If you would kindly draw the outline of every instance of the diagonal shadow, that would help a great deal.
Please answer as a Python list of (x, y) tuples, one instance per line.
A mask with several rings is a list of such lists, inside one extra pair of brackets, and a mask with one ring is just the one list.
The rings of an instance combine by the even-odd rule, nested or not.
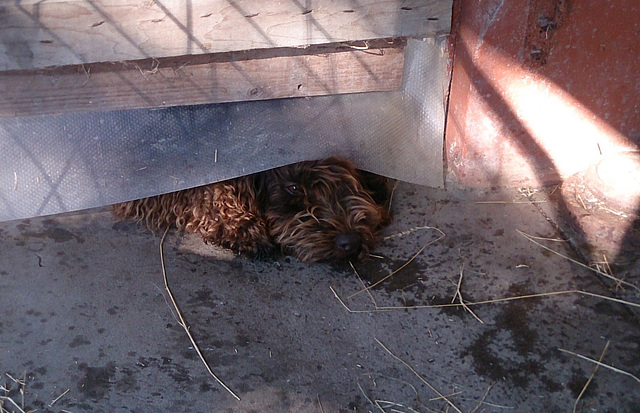
[[(238, 13), (242, 15), (255, 31), (272, 47), (277, 47), (277, 44), (253, 18), (255, 16), (250, 13), (239, 5), (237, 1), (229, 0), (228, 2)], [(236, 69), (243, 77), (246, 81), (254, 86), (257, 86), (255, 80), (250, 78), (250, 76), (234, 63), (233, 65)], [(316, 73), (313, 70), (306, 62), (302, 61), (302, 64), (307, 72), (316, 78), (320, 79), (321, 77)], [(323, 83), (322, 86), (328, 92), (332, 90), (330, 85)], [(301, 13), (305, 15), (308, 9), (300, 6), (302, 10)]]
[[(313, 4), (312, 0), (305, 0), (304, 6), (299, 0), (291, 0), (299, 9), (307, 21), (307, 39), (310, 39), (312, 31), (310, 26), (314, 26), (327, 39), (332, 43), (336, 41), (333, 37), (330, 32), (326, 30), (324, 26), (319, 23), (313, 14)], [(378, 75), (365, 63), (358, 59), (356, 53), (356, 58), (359, 64), (377, 81), (379, 81)], [(355, 1), (351, 2), (357, 5), (357, 8), (362, 7)], [(369, 22), (366, 18), (365, 22)]]
[[(334, 38), (313, 16), (313, 2), (310, 0), (305, 0), (305, 5), (296, 0), (291, 0), (300, 10), (301, 15), (305, 16), (307, 23), (307, 39), (311, 39), (311, 26), (313, 26), (324, 35), (325, 38), (331, 43), (335, 42)], [(276, 47), (278, 45), (252, 17), (256, 17), (242, 7), (236, 1), (230, 0), (228, 2), (234, 9), (238, 11), (261, 37), (272, 47)], [(313, 68), (303, 61), (302, 64), (306, 72), (311, 76), (317, 79), (323, 79), (324, 77), (319, 75)], [(379, 81), (378, 75), (364, 62), (356, 56), (358, 63), (377, 81)], [(326, 83), (322, 82), (322, 88), (328, 92), (335, 90), (335, 85), (330, 85)], [(243, 75), (247, 81), (255, 85), (255, 82), (251, 79), (245, 73), (238, 69)]]
[(75, 157), (72, 155), (68, 156), (64, 164), (64, 168), (60, 172), (56, 179), (50, 176), (46, 168), (41, 161), (21, 140), (16, 137), (13, 137), (13, 141), (23, 152), (36, 168), (42, 175), (42, 180), (49, 186), (49, 190), (47, 194), (36, 211), (36, 216), (41, 215), (44, 210), (49, 203), (55, 201), (59, 206), (59, 210), (66, 210), (66, 208), (61, 195), (58, 193), (57, 189), (72, 166), (71, 160)]
[(77, 59), (81, 62), (85, 60), (83, 56), (77, 53), (71, 45), (67, 43), (61, 38), (53, 31), (43, 24), (40, 20), (40, 3), (36, 3), (34, 6), (35, 11), (36, 12), (32, 13), (22, 6), (21, 0), (14, 0), (14, 4), (17, 10), (21, 11), (25, 16), (35, 24), (36, 24), (39, 29), (42, 30), (56, 42), (66, 49)]
[(187, 37), (187, 54), (193, 53), (193, 46), (194, 44), (201, 50), (206, 53), (210, 50), (195, 36), (193, 34), (193, 19), (192, 4), (191, 0), (187, 0), (185, 3), (186, 13), (186, 25), (180, 21), (177, 17), (173, 15), (167, 7), (161, 1), (157, 0), (153, 3), (158, 6), (165, 14)]
[(119, 34), (132, 46), (136, 49), (144, 56), (148, 58), (151, 57), (145, 50), (138, 45), (136, 41), (129, 36), (117, 23), (109, 14), (97, 5), (95, 1), (91, 0), (88, 0), (88, 4), (103, 18), (108, 22), (111, 27)]
[[(206, 53), (208, 49), (193, 33), (193, 14), (191, 1), (185, 2), (186, 12), (186, 21), (183, 22), (170, 12), (167, 6), (160, 1), (154, 2), (164, 13), (187, 37), (187, 51), (192, 54), (194, 46)], [(120, 27), (110, 14), (94, 0), (89, 0), (87, 4), (129, 44), (147, 58), (151, 58), (147, 52), (137, 44), (135, 40)], [(68, 50), (80, 61), (85, 60), (72, 46), (66, 43), (50, 29), (40, 21), (39, 5), (35, 5), (35, 11), (31, 13), (21, 5), (19, 0), (15, 0), (16, 7), (41, 29), (47, 33), (58, 43)], [(296, 0), (292, 0), (306, 19), (308, 36), (311, 36), (311, 27), (320, 32), (328, 39), (333, 39), (332, 34), (313, 17), (313, 4), (312, 0), (306, 0), (304, 4)], [(319, 86), (328, 93), (334, 93), (336, 85), (329, 84), (335, 77), (330, 74), (321, 75), (309, 64), (301, 59), (300, 63), (309, 77), (315, 79)], [(229, 0), (228, 4), (241, 14), (256, 32), (271, 46), (276, 46), (276, 42), (271, 39), (267, 32), (258, 24), (250, 13), (235, 1)], [(252, 86), (252, 90), (260, 90), (258, 81), (240, 67), (231, 62), (241, 76)], [(355, 54), (356, 61), (377, 81), (381, 80), (378, 74)], [(151, 101), (144, 92), (122, 78), (132, 89), (138, 95), (150, 105)], [(193, 87), (205, 96), (209, 94), (202, 86), (190, 81)], [(354, 7), (361, 7), (357, 2), (352, 1)], [(267, 93), (261, 98), (272, 98)], [(212, 76), (217, 77), (214, 71)], [(371, 53), (364, 50), (363, 53)], [(385, 53), (382, 49), (379, 53)]]
[[(510, 136), (510, 142), (515, 144), (520, 152), (527, 155), (540, 182), (544, 182), (550, 171), (557, 177), (561, 176), (552, 159), (547, 155), (545, 150), (532, 136), (508, 103), (503, 98), (500, 91), (493, 87), (490, 81), (474, 63), (471, 53), (464, 42), (458, 42), (456, 49), (456, 58), (462, 65), (456, 70), (462, 70), (467, 73), (480, 96), (491, 96), (491, 99), (484, 102), (491, 108), (491, 112), (500, 118), (500, 123), (504, 129), (504, 136)], [(585, 235), (578, 223), (570, 212), (566, 202), (560, 195), (557, 199), (557, 206), (561, 215), (570, 221), (569, 225), (577, 231), (579, 236), (584, 239)], [(582, 255), (579, 250), (574, 248), (574, 252)], [(499, 182), (493, 181), (494, 186)], [(562, 228), (556, 228), (561, 232)], [(499, 179), (496, 175), (495, 180)]]

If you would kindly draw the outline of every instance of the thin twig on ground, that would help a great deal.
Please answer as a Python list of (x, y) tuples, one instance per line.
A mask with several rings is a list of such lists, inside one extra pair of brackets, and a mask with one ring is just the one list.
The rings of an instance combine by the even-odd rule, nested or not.
[(536, 241), (534, 236), (527, 234), (520, 230), (516, 230), (518, 233), (531, 242), (544, 249), (569, 261), (573, 263), (614, 281), (619, 285), (624, 285), (632, 288), (639, 292), (640, 292), (640, 288), (631, 283), (625, 281), (617, 278), (611, 275), (582, 263), (558, 252)]
[(464, 262), (460, 269), (460, 274), (456, 290), (456, 292), (453, 297), (452, 303), (454, 303), (457, 297), (459, 300), (461, 306), (468, 312), (478, 321), (482, 324), (484, 324), (483, 320), (478, 317), (466, 304), (463, 299), (461, 291), (461, 285), (463, 277), (464, 269)]
[(320, 398), (319, 394), (317, 394), (317, 401), (319, 406), (320, 412), (320, 413), (324, 413), (324, 409), (322, 404)]
[(604, 368), (609, 369), (617, 373), (622, 374), (631, 378), (640, 384), (640, 378), (630, 373), (614, 367), (595, 360), (577, 353), (567, 350), (560, 348), (557, 349), (560, 351), (575, 356), (582, 359), (593, 363), (599, 366)]
[(375, 406), (383, 413), (385, 413), (384, 409), (383, 409), (376, 403), (375, 403), (369, 398), (359, 382), (360, 381), (357, 381), (357, 385), (361, 392), (363, 396), (371, 405)]
[(235, 393), (213, 372), (192, 335), (189, 327), (184, 319), (172, 292), (169, 286), (164, 261), (164, 255), (163, 248), (165, 239), (169, 229), (167, 226), (160, 242), (160, 258), (164, 283), (166, 290), (179, 319), (179, 323), (186, 333), (198, 355), (209, 373), (222, 387), (236, 399), (240, 401), (240, 397)]
[[(573, 413), (576, 413), (578, 405), (579, 402), (583, 395), (586, 391), (587, 388), (595, 376), (595, 375), (599, 368), (599, 367), (598, 363), (596, 365), (590, 376), (575, 401), (573, 409)], [(600, 363), (602, 360), (608, 347), (610, 342), (608, 340), (599, 358), (598, 362)]]
[(398, 268), (385, 276), (381, 279), (371, 285), (360, 290), (352, 294), (348, 297), (349, 299), (363, 292), (371, 290), (397, 273), (410, 264), (421, 253), (429, 246), (440, 240), (446, 236), (446, 234), (438, 228), (425, 226), (426, 227), (420, 227), (406, 231), (402, 233), (389, 236), (384, 239), (389, 239), (398, 236), (404, 235), (408, 233), (412, 232), (418, 229), (433, 229), (439, 232), (441, 235), (437, 238), (431, 241), (426, 244), (415, 253), (411, 258)]
[[(11, 398), (7, 396), (0, 396), (0, 402), (2, 402), (6, 401), (11, 403), (16, 408), (19, 413), (27, 413), (20, 407), (21, 406), (17, 403)], [(3, 410), (7, 410), (2, 407), (2, 403), (0, 403), (0, 408), (2, 408)]]
[(56, 403), (63, 397), (70, 392), (70, 389), (68, 389), (62, 393), (49, 403), (49, 407), (51, 408)]
[(387, 203), (387, 211), (390, 215), (391, 213), (391, 207), (393, 202), (393, 198), (396, 190), (400, 182), (396, 180), (393, 187), (392, 188), (390, 194), (389, 199)]
[[(603, 255), (603, 261), (594, 263), (591, 265), (595, 265), (597, 269), (613, 277), (613, 272), (610, 266), (606, 255)], [(624, 289), (620, 283), (618, 282), (616, 285), (616, 291), (619, 289)]]
[[(13, 381), (17, 389), (21, 396), (21, 401), (20, 405), (22, 409), (24, 409), (25, 403), (26, 376), (26, 369), (18, 378), (14, 378), (10, 373), (5, 373), (6, 376)], [(11, 400), (13, 401), (15, 405), (15, 401)], [(13, 389), (13, 384), (12, 387)]]
[[(416, 403), (430, 411), (421, 401), (416, 387), (407, 381), (396, 378), (374, 373), (367, 373), (362, 376), (368, 376), (373, 382), (375, 387), (380, 387), (379, 383), (373, 378), (374, 375), (383, 380), (389, 380), (409, 387), (415, 395)], [(376, 407), (383, 413), (387, 412), (384, 407), (381, 406), (381, 403), (390, 404), (397, 407), (402, 407), (415, 412), (416, 410), (408, 406), (398, 403), (375, 399), (373, 400), (368, 396), (360, 383), (360, 380), (356, 380), (357, 385), (364, 397), (371, 405)], [(429, 400), (430, 401), (441, 400), (440, 396)], [(453, 395), (447, 395), (444, 397), (450, 397)], [(459, 395), (460, 392), (454, 393)], [(397, 410), (390, 410), (395, 412)]]
[(377, 304), (370, 290), (366, 288), (366, 286), (360, 275), (351, 261), (349, 261), (349, 263), (352, 269), (356, 275), (361, 284), (363, 288), (367, 293), (375, 308), (376, 306), (377, 308)]
[(542, 200), (535, 201), (537, 200), (535, 200), (519, 201), (513, 200), (515, 201), (477, 201), (473, 203), (476, 204), (536, 204), (545, 203), (548, 201)]
[[(580, 290), (566, 290), (560, 291), (509, 297), (475, 302), (466, 302), (465, 305), (470, 306), (492, 304), (508, 302), (525, 299), (539, 298), (570, 294), (578, 294), (602, 299), (633, 307), (640, 308), (640, 304), (602, 295)], [(404, 306), (378, 306), (371, 310), (357, 310), (351, 309), (337, 293), (334, 288), (330, 286), (330, 290), (346, 310), (351, 313), (365, 313), (404, 310), (436, 309), (443, 308), (459, 307), (462, 305), (457, 303), (426, 305)]]
[(490, 383), (490, 384), (485, 392), (483, 396), (476, 406), (470, 413), (475, 413), (480, 407), (484, 402), (494, 384), (495, 383)]
[(381, 341), (374, 337), (374, 340), (388, 353), (395, 359), (401, 363), (411, 371), (418, 378), (441, 398), (446, 401), (448, 405), (452, 407), (453, 409), (459, 413), (462, 413), (460, 409), (458, 408), (445, 396), (433, 386), (424, 379), (412, 366), (389, 350)]

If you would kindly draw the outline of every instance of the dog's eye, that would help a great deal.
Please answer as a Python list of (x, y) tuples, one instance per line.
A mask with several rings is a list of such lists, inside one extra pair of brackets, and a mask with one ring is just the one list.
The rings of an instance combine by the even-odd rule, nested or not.
[(291, 195), (296, 196), (303, 195), (303, 193), (302, 189), (299, 185), (295, 184), (290, 184), (286, 186), (285, 185), (285, 190)]

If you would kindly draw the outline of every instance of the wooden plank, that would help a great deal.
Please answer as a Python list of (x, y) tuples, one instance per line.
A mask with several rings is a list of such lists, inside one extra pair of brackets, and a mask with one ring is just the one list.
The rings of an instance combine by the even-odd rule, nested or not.
[(360, 50), (341, 45), (316, 46), (306, 49), (276, 49), (239, 53), (228, 53), (126, 62), (89, 64), (31, 71), (13, 71), (0, 73), (0, 117), (5, 117), (72, 112), (161, 107), (180, 105), (258, 100), (289, 97), (303, 97), (334, 94), (393, 90), (401, 87), (404, 62), (404, 41), (380, 41), (378, 47)]
[(37, 69), (46, 67), (99, 62), (113, 62), (165, 57), (284, 47), (305, 47), (309, 45), (384, 38), (427, 36), (450, 31), (452, 0), (321, 0), (312, 2), (273, 0), (200, 0), (178, 1), (128, 0), (0, 0), (0, 71)]

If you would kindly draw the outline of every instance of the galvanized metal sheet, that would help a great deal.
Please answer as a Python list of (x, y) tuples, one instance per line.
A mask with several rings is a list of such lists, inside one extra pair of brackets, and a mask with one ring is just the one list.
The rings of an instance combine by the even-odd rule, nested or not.
[(443, 185), (442, 154), (444, 127), (444, 97), (450, 80), (446, 70), (448, 57), (435, 39), (409, 41), (403, 91), (376, 93), (169, 108), (154, 110), (136, 110), (6, 119), (0, 120), (0, 221), (79, 210), (173, 191), (214, 182), (303, 160), (335, 156), (350, 158), (358, 167), (401, 180), (436, 187)]

